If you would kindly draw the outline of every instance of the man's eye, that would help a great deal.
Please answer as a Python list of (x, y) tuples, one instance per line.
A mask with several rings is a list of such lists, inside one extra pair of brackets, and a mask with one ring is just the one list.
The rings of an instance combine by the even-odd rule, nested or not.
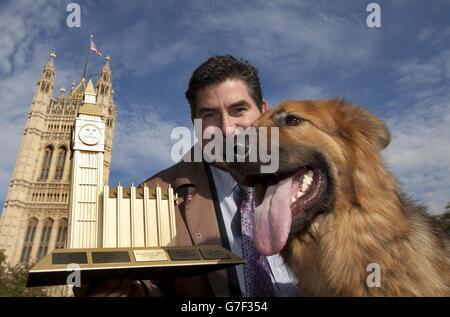
[(304, 121), (302, 118), (297, 117), (293, 115), (287, 115), (284, 120), (286, 125), (291, 126), (297, 126)]
[(203, 113), (202, 117), (203, 119), (207, 119), (213, 117), (214, 113), (212, 112), (206, 112), (208, 113)]
[(233, 113), (237, 114), (241, 113), (247, 109), (244, 107), (241, 108), (237, 108), (233, 109)]

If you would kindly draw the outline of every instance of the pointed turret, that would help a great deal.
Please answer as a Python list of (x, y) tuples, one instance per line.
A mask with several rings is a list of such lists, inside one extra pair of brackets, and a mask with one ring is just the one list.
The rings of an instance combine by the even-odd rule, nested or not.
[(64, 97), (65, 95), (66, 90), (64, 86), (63, 85), (60, 89), (60, 93), (59, 97)]
[(109, 64), (111, 59), (109, 55), (105, 57), (106, 61), (106, 62), (104, 66), (103, 66), (96, 83), (96, 86), (98, 94), (98, 103), (101, 104), (105, 104), (105, 105), (109, 104), (109, 100), (112, 99), (112, 72)]
[(75, 81), (72, 81), (70, 93), (71, 95), (74, 89), (75, 89), (75, 84), (76, 86)]
[(111, 71), (109, 63), (111, 59), (110, 55), (107, 55), (105, 58), (106, 62), (102, 69), (102, 72), (107, 72), (111, 73)]
[(89, 81), (84, 92), (84, 103), (79, 109), (78, 114), (86, 114), (98, 116), (102, 116), (102, 113), (100, 109), (96, 103), (96, 92), (94, 88), (93, 84), (91, 80), (89, 80)]
[(83, 77), (77, 85), (73, 85), (71, 91), (70, 95), (74, 98), (79, 98), (84, 99), (84, 94), (86, 87), (84, 78)]
[(34, 100), (41, 100), (45, 102), (49, 101), (53, 94), (53, 90), (55, 82), (55, 71), (54, 58), (56, 58), (55, 52), (51, 52), (50, 57), (48, 63), (44, 67), (42, 72), (37, 82), (35, 92)]
[(96, 104), (96, 92), (93, 85), (92, 80), (89, 80), (84, 93), (84, 101), (85, 103)]

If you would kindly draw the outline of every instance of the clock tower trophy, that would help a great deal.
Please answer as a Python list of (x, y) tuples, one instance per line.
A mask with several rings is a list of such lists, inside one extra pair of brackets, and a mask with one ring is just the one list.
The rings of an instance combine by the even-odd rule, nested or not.
[(116, 187), (110, 187), (104, 184), (103, 174), (106, 125), (101, 110), (96, 103), (96, 91), (90, 79), (84, 91), (84, 103), (78, 110), (78, 114), (74, 124), (72, 144), (72, 161), (68, 235), (67, 248), (54, 250), (33, 267), (29, 273), (27, 286), (63, 285), (68, 283), (70, 277), (77, 271), (80, 275), (81, 281), (119, 277), (142, 279), (155, 279), (171, 277), (183, 277), (206, 273), (245, 263), (242, 259), (220, 246), (207, 245), (203, 246), (176, 246), (175, 210), (177, 201), (177, 196), (171, 187), (164, 190), (160, 187), (150, 188), (146, 186), (124, 188), (120, 184)]

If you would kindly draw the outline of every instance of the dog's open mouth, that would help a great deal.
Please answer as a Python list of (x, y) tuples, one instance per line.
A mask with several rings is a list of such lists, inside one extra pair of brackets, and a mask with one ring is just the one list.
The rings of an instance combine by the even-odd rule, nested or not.
[(291, 210), (293, 217), (302, 212), (304, 212), (310, 208), (318, 201), (326, 186), (327, 179), (325, 174), (320, 168), (304, 168), (294, 175), (292, 180), (291, 201)]
[(260, 253), (267, 256), (278, 253), (285, 245), (289, 236), (292, 223), (298, 218), (308, 219), (305, 214), (312, 209), (316, 208), (327, 189), (327, 176), (325, 170), (321, 168), (312, 166), (308, 166), (300, 169), (293, 173), (268, 182), (264, 197), (255, 210), (254, 229), (254, 238), (256, 247)]

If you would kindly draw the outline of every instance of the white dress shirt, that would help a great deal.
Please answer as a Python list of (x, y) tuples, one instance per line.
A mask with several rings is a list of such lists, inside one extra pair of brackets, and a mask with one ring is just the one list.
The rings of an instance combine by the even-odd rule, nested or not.
[[(231, 251), (242, 258), (242, 248), (241, 239), (242, 235), (240, 229), (240, 213), (238, 212), (239, 196), (239, 188), (236, 182), (229, 173), (211, 165), (210, 166), (219, 201), (225, 227), (230, 245)], [(297, 285), (297, 281), (284, 263), (280, 255), (277, 254), (267, 257), (272, 273), (272, 281), (275, 292), (275, 296), (299, 296), (299, 291)], [(245, 297), (245, 286), (243, 264), (236, 267), (239, 284), (241, 292)]]

